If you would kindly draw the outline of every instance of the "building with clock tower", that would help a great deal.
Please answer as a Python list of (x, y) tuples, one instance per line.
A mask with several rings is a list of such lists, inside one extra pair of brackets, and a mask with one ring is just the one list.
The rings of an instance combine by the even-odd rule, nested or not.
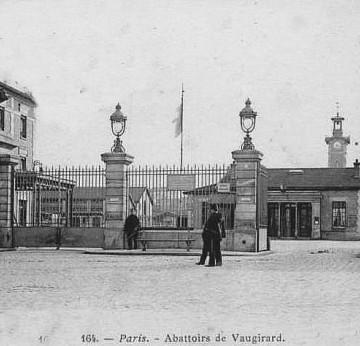
[(328, 168), (346, 168), (346, 160), (347, 146), (350, 142), (350, 138), (348, 135), (347, 137), (343, 136), (343, 132), (342, 125), (344, 118), (340, 116), (338, 111), (336, 116), (331, 118), (333, 125), (333, 133), (331, 137), (326, 137), (325, 141), (328, 146)]

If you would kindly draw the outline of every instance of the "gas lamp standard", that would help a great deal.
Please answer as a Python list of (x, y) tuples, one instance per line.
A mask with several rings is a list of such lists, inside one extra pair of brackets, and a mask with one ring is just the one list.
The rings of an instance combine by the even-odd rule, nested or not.
[(251, 138), (249, 134), (255, 129), (255, 126), (257, 114), (251, 107), (251, 102), (249, 98), (248, 98), (245, 103), (245, 107), (241, 110), (239, 114), (242, 131), (246, 133), (246, 136), (244, 137), (244, 141), (241, 146), (241, 150), (255, 150), (255, 147), (251, 140)]
[(114, 144), (111, 149), (111, 152), (123, 153), (125, 152), (125, 148), (122, 144), (122, 140), (120, 140), (120, 136), (124, 134), (126, 126), (126, 122), (127, 118), (121, 111), (121, 107), (119, 103), (118, 103), (115, 111), (110, 117), (111, 125), (111, 129), (114, 136), (116, 136), (115, 141), (114, 139)]

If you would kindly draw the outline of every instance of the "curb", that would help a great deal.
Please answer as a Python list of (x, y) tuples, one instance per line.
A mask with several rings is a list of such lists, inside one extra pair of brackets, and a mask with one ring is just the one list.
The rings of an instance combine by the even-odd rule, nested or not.
[(0, 252), (17, 251), (16, 250), (16, 248), (0, 248)]
[[(102, 251), (84, 251), (83, 254), (94, 255), (98, 255), (133, 256), (191, 256), (196, 257), (201, 256), (201, 251), (197, 252), (178, 252), (150, 251), (149, 250), (145, 251), (129, 251), (125, 250), (113, 251), (106, 250)], [(256, 253), (246, 252), (226, 253), (222, 252), (222, 257), (234, 257), (247, 256), (249, 257), (269, 255), (275, 253), (272, 251), (263, 251)]]
[[(189, 256), (196, 257), (201, 256), (201, 250), (190, 251), (162, 250), (148, 249), (147, 251), (137, 250), (87, 250), (84, 248), (62, 248), (58, 249), (51, 247), (47, 248), (39, 247), (21, 247), (17, 248), (0, 248), (0, 252), (16, 251), (23, 252), (73, 252), (81, 254), (94, 255), (101, 255), (124, 256)], [(251, 257), (264, 256), (269, 255), (274, 253), (274, 251), (270, 250), (269, 251), (253, 252), (238, 252), (222, 251), (222, 256), (229, 257), (240, 257), (244, 256)]]

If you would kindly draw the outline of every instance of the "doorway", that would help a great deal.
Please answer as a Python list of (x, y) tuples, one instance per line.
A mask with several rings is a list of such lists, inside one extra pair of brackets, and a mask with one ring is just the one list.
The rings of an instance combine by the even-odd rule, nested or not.
[(312, 229), (312, 208), (311, 203), (298, 203), (298, 237), (302, 237), (309, 238), (311, 237)]
[(294, 203), (281, 203), (280, 206), (280, 236), (283, 238), (294, 238), (295, 236), (296, 220), (296, 204)]
[(278, 229), (279, 209), (279, 203), (268, 203), (268, 235), (271, 237), (278, 237)]

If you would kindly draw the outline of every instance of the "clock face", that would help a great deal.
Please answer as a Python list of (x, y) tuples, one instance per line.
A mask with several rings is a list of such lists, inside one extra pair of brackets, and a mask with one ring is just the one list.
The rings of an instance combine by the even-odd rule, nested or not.
[(341, 143), (337, 141), (335, 143), (334, 141), (333, 147), (336, 149), (340, 149), (341, 147)]

